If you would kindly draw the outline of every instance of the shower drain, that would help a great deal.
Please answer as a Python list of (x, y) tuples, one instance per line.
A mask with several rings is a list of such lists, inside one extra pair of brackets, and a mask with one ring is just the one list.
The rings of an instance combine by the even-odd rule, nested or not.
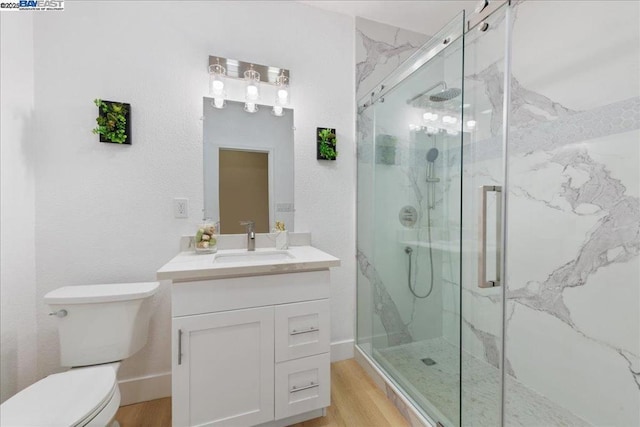
[(429, 366), (435, 365), (436, 363), (433, 359), (429, 358), (424, 358), (420, 360), (426, 365)]

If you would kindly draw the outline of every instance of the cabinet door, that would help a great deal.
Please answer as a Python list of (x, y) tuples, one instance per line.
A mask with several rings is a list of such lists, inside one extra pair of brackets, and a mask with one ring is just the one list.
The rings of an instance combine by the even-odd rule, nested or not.
[(274, 344), (273, 329), (274, 307), (266, 307), (172, 318), (173, 337), (172, 404), (174, 426), (250, 426), (274, 419)]

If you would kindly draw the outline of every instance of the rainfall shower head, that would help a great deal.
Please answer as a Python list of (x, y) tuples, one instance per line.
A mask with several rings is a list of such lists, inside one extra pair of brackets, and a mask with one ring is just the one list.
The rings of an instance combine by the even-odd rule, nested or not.
[(429, 96), (429, 100), (433, 102), (442, 102), (447, 101), (456, 97), (460, 95), (462, 89), (456, 88), (449, 88), (443, 90), (440, 92)]
[[(446, 82), (440, 81), (422, 92), (407, 100), (407, 103), (419, 108), (428, 107), (431, 102), (442, 102), (450, 100), (460, 95), (462, 91), (458, 88), (448, 88)], [(437, 87), (442, 87), (442, 91), (427, 97), (430, 92)]]
[(439, 152), (437, 148), (431, 148), (427, 153), (426, 158), (428, 162), (433, 163), (437, 158), (439, 154)]

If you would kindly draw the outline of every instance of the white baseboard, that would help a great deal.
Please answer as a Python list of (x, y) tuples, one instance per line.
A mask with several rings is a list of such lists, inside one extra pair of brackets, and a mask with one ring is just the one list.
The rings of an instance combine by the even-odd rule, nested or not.
[(354, 339), (349, 339), (347, 340), (339, 341), (331, 343), (330, 352), (331, 362), (333, 362), (354, 358)]
[(121, 395), (121, 406), (167, 397), (171, 396), (171, 372), (156, 374), (119, 381), (119, 387)]

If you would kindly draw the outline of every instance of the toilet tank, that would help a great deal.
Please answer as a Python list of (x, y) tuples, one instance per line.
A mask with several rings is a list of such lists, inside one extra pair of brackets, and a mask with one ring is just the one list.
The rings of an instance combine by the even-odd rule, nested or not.
[(61, 365), (68, 367), (92, 365), (122, 360), (134, 354), (144, 346), (147, 340), (151, 310), (150, 300), (159, 288), (159, 282), (147, 282), (143, 283), (133, 283), (69, 286), (59, 288), (46, 294), (44, 299), (50, 308), (58, 327), (60, 344)]

